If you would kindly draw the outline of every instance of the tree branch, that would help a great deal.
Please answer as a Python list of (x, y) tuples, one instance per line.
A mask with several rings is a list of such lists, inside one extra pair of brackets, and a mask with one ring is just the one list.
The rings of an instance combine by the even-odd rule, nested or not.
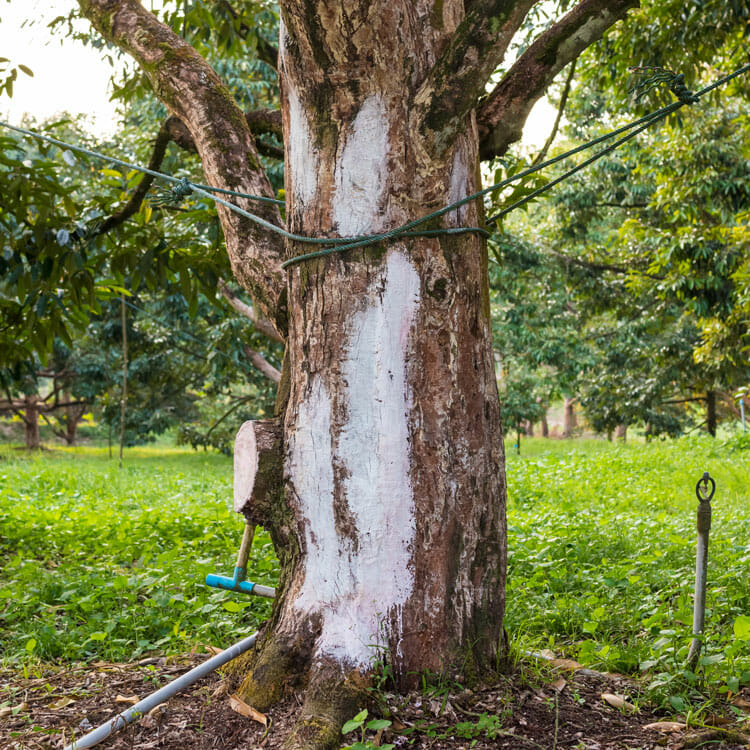
[[(103, 37), (127, 53), (143, 68), (156, 94), (172, 113), (184, 123), (191, 135), (202, 163), (206, 179), (211, 185), (272, 198), (274, 193), (260, 162), (254, 140), (245, 118), (228, 89), (208, 63), (188, 44), (135, 0), (78, 0), (81, 10)], [(261, 314), (270, 320), (282, 336), (287, 326), (286, 295), (286, 276), (281, 268), (285, 246), (278, 235), (219, 204), (218, 210), (235, 276), (251, 294)], [(269, 222), (278, 224), (282, 221), (276, 206), (236, 199), (239, 206), (260, 215)]]
[(278, 384), (281, 379), (281, 372), (272, 365), (258, 352), (245, 344), (243, 351), (255, 368), (259, 370), (265, 377)]
[(251, 321), (257, 330), (272, 340), (284, 343), (284, 339), (281, 338), (269, 321), (263, 319), (258, 316), (254, 308), (242, 301), (234, 291), (229, 288), (227, 284), (223, 279), (219, 279), (217, 287), (219, 291), (235, 311), (247, 318)]
[[(131, 195), (124, 207), (104, 220), (96, 229), (96, 235), (104, 234), (123, 223), (138, 212), (145, 197), (155, 178), (148, 174), (144, 174), (138, 185)], [(169, 130), (167, 126), (168, 120), (161, 125), (155, 140), (151, 156), (148, 165), (149, 169), (155, 171), (159, 170), (163, 161), (170, 138)]]
[(485, 160), (504, 154), (512, 143), (520, 139), (525, 122), (532, 107), (544, 93), (554, 78), (566, 65), (574, 60), (590, 45), (599, 39), (618, 20), (624, 17), (628, 10), (639, 5), (639, 0), (582, 0), (579, 4), (533, 42), (517, 60), (485, 101), (480, 105), (477, 115), (480, 139), (480, 157)]
[(416, 116), (418, 125), (423, 132), (430, 133), (437, 152), (441, 152), (451, 145), (457, 133), (465, 128), (465, 118), (475, 106), (493, 72), (501, 62), (513, 37), (531, 8), (539, 0), (476, 0), (468, 6), (464, 17), (415, 97)]
[(556, 137), (563, 115), (575, 73), (576, 59), (571, 63), (570, 68), (561, 96), (556, 117), (550, 134), (541, 149), (532, 162), (532, 166), (539, 164), (545, 159)]
[[(263, 109), (246, 112), (245, 119), (253, 135), (271, 134), (282, 138), (282, 127), (281, 114), (279, 110)], [(172, 116), (165, 123), (169, 133), (169, 137), (182, 149), (195, 153), (197, 149), (189, 130), (179, 118)], [(283, 148), (258, 140), (256, 144), (260, 153), (275, 159), (283, 160), (284, 156)]]

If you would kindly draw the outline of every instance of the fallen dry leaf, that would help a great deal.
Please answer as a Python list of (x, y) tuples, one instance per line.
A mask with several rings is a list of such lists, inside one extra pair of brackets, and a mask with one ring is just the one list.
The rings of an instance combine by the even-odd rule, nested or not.
[(160, 703), (149, 711), (147, 715), (151, 717), (158, 717), (165, 713), (167, 709), (167, 703)]
[(564, 678), (560, 678), (551, 684), (551, 686), (555, 691), (559, 693), (565, 688), (567, 682)]
[(23, 702), (13, 707), (8, 706), (0, 707), (0, 718), (19, 713), (28, 709), (28, 704), (25, 702)]
[(561, 659), (554, 659), (549, 662), (554, 667), (576, 671), (582, 669), (584, 666), (572, 659), (559, 658)]
[(216, 655), (222, 652), (224, 650), (220, 648), (212, 645), (204, 644), (204, 649), (205, 647), (206, 651), (212, 655)]
[(540, 656), (547, 660), (554, 660), (557, 656), (555, 652), (549, 649), (544, 649), (540, 652)]
[(730, 702), (735, 706), (746, 711), (750, 711), (750, 701), (741, 696), (737, 696)]
[(232, 710), (263, 725), (264, 727), (268, 727), (268, 717), (245, 702), (234, 693), (229, 699)]
[(75, 700), (67, 696), (63, 696), (51, 704), (48, 708), (56, 710), (60, 709), (75, 703)]
[(642, 726), (644, 730), (652, 730), (667, 733), (681, 731), (687, 728), (685, 723), (671, 721), (659, 721)]
[(624, 697), (610, 693), (602, 693), (600, 698), (613, 707), (631, 713), (637, 712), (637, 708), (632, 704), (625, 700)]
[(115, 699), (115, 703), (126, 703), (130, 705), (134, 705), (140, 701), (140, 698), (136, 695), (129, 696), (125, 696), (118, 694)]

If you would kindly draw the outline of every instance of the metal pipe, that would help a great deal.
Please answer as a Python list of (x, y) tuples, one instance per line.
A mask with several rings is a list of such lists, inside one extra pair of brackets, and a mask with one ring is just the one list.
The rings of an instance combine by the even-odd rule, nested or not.
[(269, 598), (275, 598), (275, 588), (254, 583), (246, 580), (247, 563), (254, 536), (255, 528), (253, 524), (247, 523), (244, 530), (241, 545), (239, 550), (236, 564), (232, 578), (210, 574), (206, 576), (205, 584), (209, 586), (240, 593), (257, 595)]
[(687, 659), (687, 667), (694, 672), (698, 662), (702, 645), (702, 637), (705, 621), (705, 611), (707, 579), (708, 546), (712, 512), (710, 503), (715, 491), (715, 482), (706, 471), (696, 486), (696, 495), (699, 501), (697, 512), (697, 538), (695, 588), (692, 639)]
[(258, 636), (257, 632), (216, 655), (156, 691), (134, 705), (67, 746), (63, 750), (79, 750), (92, 747), (147, 713), (152, 709), (168, 700), (177, 693), (193, 684), (201, 678), (245, 652), (255, 644)]

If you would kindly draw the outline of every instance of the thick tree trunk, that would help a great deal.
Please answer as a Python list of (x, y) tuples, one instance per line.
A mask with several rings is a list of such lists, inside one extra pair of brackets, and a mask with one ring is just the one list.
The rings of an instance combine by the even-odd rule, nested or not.
[(707, 431), (712, 437), (716, 437), (717, 427), (717, 404), (716, 393), (713, 389), (706, 392), (706, 427)]
[(615, 438), (619, 441), (626, 442), (627, 436), (627, 424), (621, 424), (616, 427), (615, 434)]
[(37, 395), (27, 395), (24, 399), (24, 409), (22, 417), (24, 425), (24, 433), (25, 445), (28, 450), (37, 450), (41, 447), (39, 424), (39, 415), (40, 413), (38, 399)]
[(577, 425), (577, 421), (575, 411), (575, 404), (577, 399), (573, 397), (566, 397), (564, 400), (563, 425), (563, 437), (567, 438), (571, 438)]
[(541, 419), (541, 429), (542, 437), (547, 438), (549, 437), (549, 427), (546, 412)]
[[(470, 234), (429, 239), (407, 239), (293, 266), (290, 274), (288, 351), (292, 386), (284, 419), (286, 502), (268, 521), (278, 548), (285, 550), (278, 598), (270, 627), (239, 693), (261, 709), (273, 702), (283, 683), (307, 673), (306, 717), (294, 742), (301, 746), (336, 742), (339, 722), (376, 663), (387, 663), (400, 687), (415, 683), (421, 674), (495, 669), (503, 653), (505, 549), (505, 486), (499, 406), (491, 349), (485, 243), (479, 236)], [(425, 45), (404, 33), (406, 21), (394, 13), (389, 18), (361, 19), (364, 49), (384, 51), (381, 59), (351, 59), (352, 49), (329, 46), (343, 29), (326, 29), (326, 44), (311, 51), (292, 28), (281, 30), (281, 64), (287, 150), (287, 192), (292, 229), (316, 236), (350, 236), (386, 230), (475, 191), (478, 186), (477, 138), (473, 118), (455, 145), (438, 158), (410, 124), (406, 108), (415, 49)], [(481, 207), (473, 203), (446, 217), (446, 226), (478, 225)], [(316, 75), (321, 57), (326, 59), (325, 74)], [(309, 251), (309, 246), (293, 246), (294, 255)]]
[[(65, 430), (64, 437), (66, 444), (70, 446), (75, 445), (77, 438), (77, 427), (87, 409), (87, 404), (75, 404), (70, 406), (65, 407)], [(68, 394), (63, 394), (63, 401), (71, 401), (72, 397)]]

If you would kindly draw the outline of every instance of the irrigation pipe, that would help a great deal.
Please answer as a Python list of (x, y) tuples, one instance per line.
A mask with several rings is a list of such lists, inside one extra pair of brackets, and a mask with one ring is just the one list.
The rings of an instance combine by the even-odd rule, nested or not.
[(63, 750), (79, 750), (95, 746), (100, 742), (146, 714), (155, 707), (167, 701), (179, 692), (193, 684), (203, 677), (250, 649), (255, 643), (258, 636), (257, 632), (216, 655), (166, 685), (77, 740), (66, 746)]

